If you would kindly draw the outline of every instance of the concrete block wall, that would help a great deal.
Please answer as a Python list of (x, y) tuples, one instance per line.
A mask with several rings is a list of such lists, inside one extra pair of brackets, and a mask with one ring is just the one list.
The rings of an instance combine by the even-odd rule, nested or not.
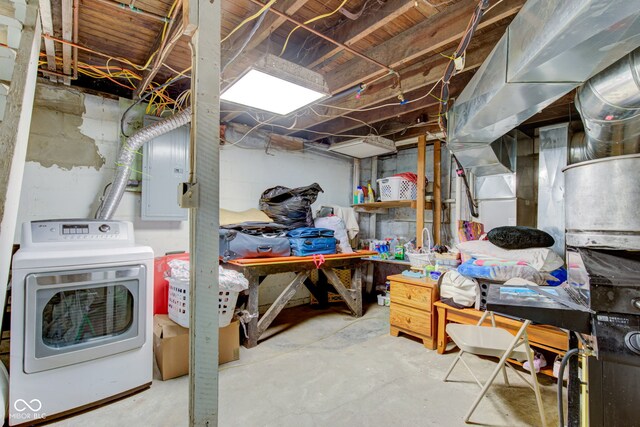
[[(410, 208), (399, 208), (395, 209), (389, 209), (387, 214), (377, 214), (375, 235), (371, 236), (368, 231), (369, 215), (365, 214), (360, 214), (361, 239), (367, 239), (371, 238), (380, 239), (399, 237), (403, 237), (410, 240), (416, 236), (415, 210)], [(388, 156), (382, 156), (377, 159), (377, 179), (392, 176), (398, 173), (407, 172), (417, 173), (417, 148), (402, 149), (396, 154)], [(450, 198), (449, 177), (450, 170), (449, 166), (450, 158), (448, 151), (443, 146), (442, 153), (442, 199)], [(429, 182), (434, 182), (433, 145), (428, 145), (426, 149), (426, 176)], [(360, 165), (360, 182), (365, 185), (371, 179), (372, 159), (363, 159)], [(431, 229), (433, 218), (433, 212), (429, 209), (425, 214), (425, 224)], [(379, 191), (376, 182), (376, 191)]]
[[(97, 208), (98, 196), (113, 177), (117, 151), (120, 143), (119, 134), (120, 119), (127, 103), (79, 92), (71, 89), (44, 84), (38, 84), (18, 215), (18, 223), (32, 220), (60, 218), (92, 218)], [(296, 187), (318, 182), (324, 190), (313, 207), (315, 211), (323, 204), (349, 205), (352, 161), (308, 152), (273, 151), (270, 155), (265, 153), (265, 141), (257, 135), (246, 139), (242, 145), (222, 147), (220, 155), (220, 204), (223, 209), (240, 210), (258, 207), (259, 196), (265, 189), (278, 185)], [(187, 221), (140, 221), (140, 193), (126, 192), (114, 218), (133, 222), (137, 243), (151, 246), (157, 255), (176, 250), (189, 250), (189, 229)], [(288, 275), (272, 277), (261, 286), (261, 304), (263, 308), (271, 303), (292, 277)], [(309, 301), (309, 292), (304, 288), (292, 299), (291, 306)], [(18, 228), (14, 242), (19, 243), (20, 232)], [(174, 192), (171, 188), (167, 197), (173, 197)], [(217, 234), (212, 229), (212, 238)]]

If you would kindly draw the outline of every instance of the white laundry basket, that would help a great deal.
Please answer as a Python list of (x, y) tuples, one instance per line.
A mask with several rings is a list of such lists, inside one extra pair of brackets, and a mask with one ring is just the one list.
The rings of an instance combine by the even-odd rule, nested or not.
[(401, 177), (388, 177), (377, 180), (379, 188), (380, 200), (383, 201), (408, 200), (415, 200), (417, 197), (417, 184)]
[[(181, 326), (187, 328), (189, 327), (190, 308), (189, 295), (189, 280), (166, 277), (169, 283), (168, 308), (168, 314), (169, 318)], [(219, 327), (221, 328), (229, 325), (233, 317), (239, 292), (224, 290), (220, 290), (218, 303), (219, 321)]]

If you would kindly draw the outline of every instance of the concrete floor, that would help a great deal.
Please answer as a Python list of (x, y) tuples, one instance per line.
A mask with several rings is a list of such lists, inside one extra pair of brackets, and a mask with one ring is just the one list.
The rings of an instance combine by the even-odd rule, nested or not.
[[(450, 378), (453, 382), (442, 383), (442, 377), (456, 353), (442, 355), (426, 349), (418, 342), (403, 336), (396, 338), (389, 336), (388, 307), (369, 306), (363, 319), (352, 318), (339, 304), (328, 310), (315, 310), (307, 306), (284, 310), (258, 347), (248, 350), (241, 347), (241, 360), (220, 366), (219, 426), (240, 426), (421, 426), (463, 426), (462, 418), (480, 390), (463, 366), (458, 365)], [(186, 426), (188, 418), (188, 377), (163, 382), (156, 379), (149, 390), (92, 411), (52, 424), (59, 426), (87, 426), (98, 427), (119, 425)], [(536, 426), (541, 425), (533, 394), (514, 373), (510, 373), (511, 389), (504, 386), (500, 375), (472, 417), (474, 424), (496, 426)], [(557, 425), (555, 382), (541, 375), (541, 380), (548, 425)], [(466, 360), (481, 380), (487, 378), (495, 363), (469, 355)]]

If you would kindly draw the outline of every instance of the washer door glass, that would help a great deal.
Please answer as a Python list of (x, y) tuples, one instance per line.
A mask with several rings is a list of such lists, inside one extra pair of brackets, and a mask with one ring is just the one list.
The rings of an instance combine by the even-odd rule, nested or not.
[(47, 347), (60, 348), (116, 336), (124, 333), (132, 326), (134, 318), (134, 295), (125, 285), (119, 284), (112, 286), (106, 286), (63, 291), (58, 292), (51, 297), (42, 310), (42, 341)]

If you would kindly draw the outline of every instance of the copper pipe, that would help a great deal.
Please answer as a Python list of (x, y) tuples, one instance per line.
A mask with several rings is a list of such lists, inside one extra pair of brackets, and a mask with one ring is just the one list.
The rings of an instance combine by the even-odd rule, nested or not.
[[(383, 69), (387, 70), (390, 74), (399, 75), (396, 71), (388, 66), (377, 61), (355, 50), (350, 47), (331, 38), (314, 29), (284, 13), (272, 7), (267, 10), (301, 27), (321, 38), (349, 52), (354, 55), (372, 63)], [(253, 3), (262, 7), (265, 6), (260, 0), (249, 0)]]
[[(79, 0), (74, 0), (73, 5), (73, 29), (72, 40), (74, 44), (78, 44), (78, 34), (79, 18), (78, 20), (79, 12)], [(72, 61), (73, 73), (73, 80), (77, 80), (78, 76), (78, 48), (75, 46), (73, 46), (73, 57)]]
[(164, 23), (170, 22), (170, 19), (164, 16), (145, 11), (140, 9), (136, 7), (132, 7), (126, 4), (111, 0), (93, 0), (100, 3), (120, 10), (124, 10), (146, 18)]

